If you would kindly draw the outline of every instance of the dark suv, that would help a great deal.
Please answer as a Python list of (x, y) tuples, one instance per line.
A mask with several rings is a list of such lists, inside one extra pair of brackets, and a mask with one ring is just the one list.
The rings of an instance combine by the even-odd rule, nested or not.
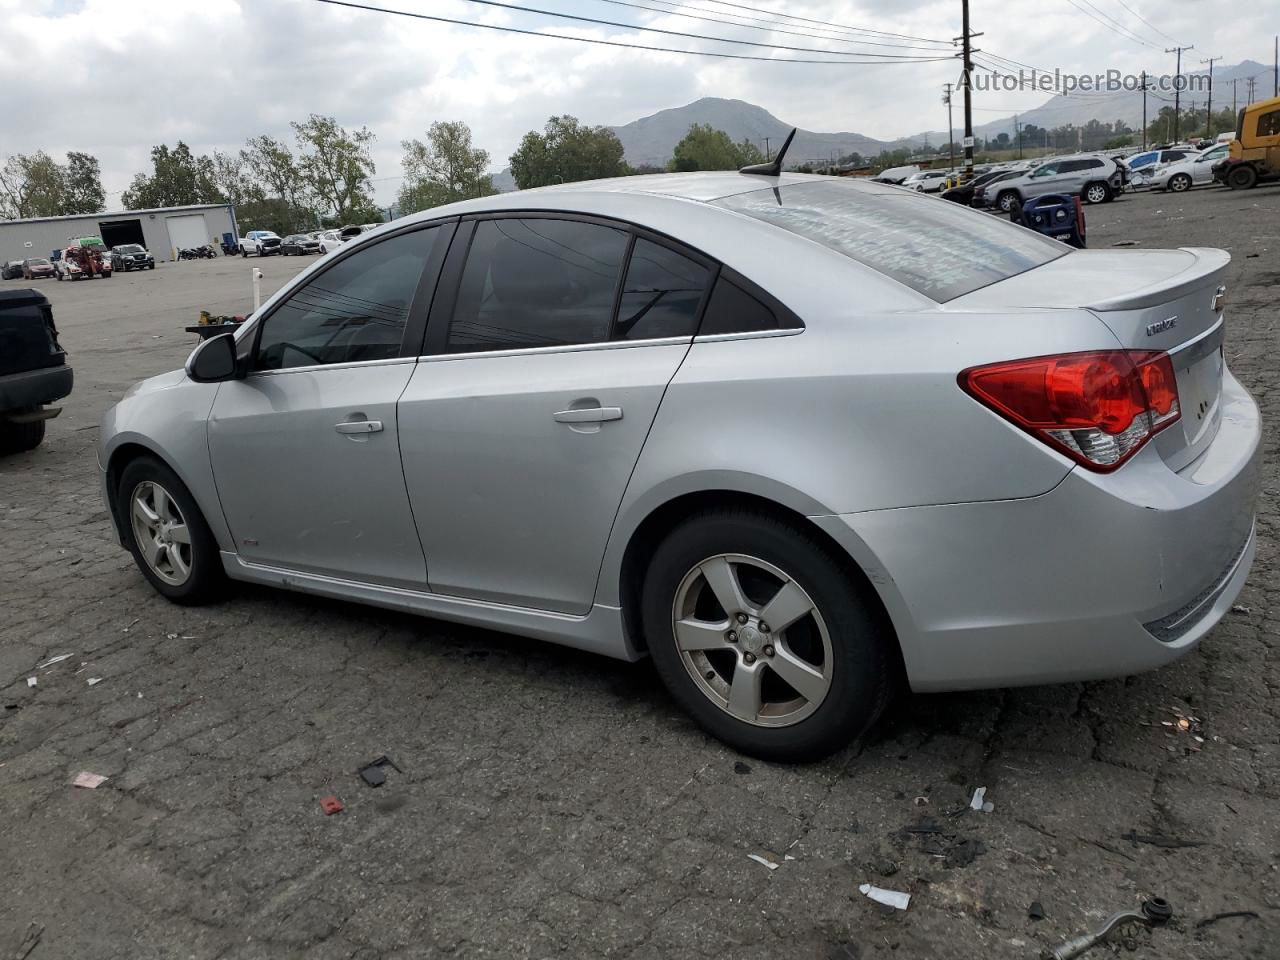
[(155, 258), (142, 246), (138, 244), (125, 244), (113, 248), (111, 252), (111, 259), (114, 270), (127, 272), (134, 269), (155, 269)]
[(69, 395), (73, 384), (73, 372), (59, 343), (49, 301), (42, 293), (32, 289), (0, 290), (0, 448), (0, 454), (29, 450), (39, 445), (44, 437), (46, 420), (60, 414), (60, 408), (45, 406)]

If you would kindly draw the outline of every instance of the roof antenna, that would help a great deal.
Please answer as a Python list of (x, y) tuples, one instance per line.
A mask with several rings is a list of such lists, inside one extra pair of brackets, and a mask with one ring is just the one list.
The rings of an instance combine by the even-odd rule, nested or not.
[(779, 150), (772, 160), (764, 163), (749, 165), (742, 168), (737, 172), (743, 174), (763, 175), (776, 177), (781, 175), (784, 156), (790, 145), (797, 131), (794, 127), (787, 136)]

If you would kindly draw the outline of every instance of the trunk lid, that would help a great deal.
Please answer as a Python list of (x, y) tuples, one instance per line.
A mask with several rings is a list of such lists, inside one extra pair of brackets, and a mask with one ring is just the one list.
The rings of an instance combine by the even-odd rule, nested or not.
[(1221, 388), (1223, 376), (1224, 319), (1221, 308), (1225, 292), (1224, 275), (1231, 256), (1224, 251), (1210, 248), (1186, 248), (1174, 250), (1081, 250), (952, 301), (948, 306), (961, 309), (1054, 308), (1084, 308), (1095, 314), (1125, 349), (1167, 351), (1176, 372), (1181, 419), (1153, 439), (1157, 449), (1171, 468), (1177, 471), (1193, 461), (1211, 443), (1221, 421)]

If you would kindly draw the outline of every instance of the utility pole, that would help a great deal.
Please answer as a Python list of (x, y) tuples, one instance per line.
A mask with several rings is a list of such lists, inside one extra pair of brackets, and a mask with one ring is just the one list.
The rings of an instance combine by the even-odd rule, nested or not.
[(983, 35), (970, 32), (969, 0), (962, 0), (962, 37), (958, 38), (962, 43), (962, 84), (964, 92), (964, 117), (965, 127), (964, 148), (965, 166), (964, 181), (972, 179), (974, 163), (973, 157), (972, 86), (971, 82), (973, 50), (971, 44), (972, 37)]
[(1273, 66), (1273, 96), (1280, 97), (1280, 35), (1276, 35), (1274, 43)]
[(1175, 52), (1177, 56), (1177, 62), (1175, 82), (1175, 111), (1173, 123), (1173, 137), (1176, 142), (1179, 137), (1180, 107), (1181, 75), (1181, 56), (1184, 51), (1194, 49), (1194, 45), (1188, 45), (1165, 49), (1165, 53)]
[(766, 161), (769, 161), (771, 159), (770, 148), (769, 144), (770, 144), (771, 137), (767, 136), (763, 138), (766, 148)]
[(1018, 115), (1014, 114), (1015, 134), (1018, 151), (1018, 158), (1019, 160), (1023, 159), (1021, 133)]
[(1256, 78), (1254, 77), (1249, 77), (1246, 81), (1248, 85), (1248, 98), (1247, 105), (1251, 105), (1254, 101)]
[(948, 119), (948, 140), (950, 159), (950, 169), (954, 171), (955, 165), (954, 136), (954, 129), (952, 119), (952, 97), (953, 83), (946, 83), (944, 86), (944, 91), (943, 102), (947, 105)]
[(1214, 62), (1222, 59), (1222, 55), (1205, 59), (1201, 59), (1200, 62), (1209, 64), (1209, 83), (1206, 129), (1206, 134), (1211, 139), (1214, 135), (1212, 127), (1212, 105), (1213, 83), (1213, 66)]
[(1142, 130), (1143, 150), (1145, 151), (1147, 147), (1147, 92), (1148, 88), (1146, 75), (1144, 70), (1141, 75), (1141, 79), (1143, 98), (1143, 111)]
[(1232, 79), (1233, 97), (1233, 104), (1232, 113), (1233, 117), (1238, 114), (1237, 91), (1237, 79)]

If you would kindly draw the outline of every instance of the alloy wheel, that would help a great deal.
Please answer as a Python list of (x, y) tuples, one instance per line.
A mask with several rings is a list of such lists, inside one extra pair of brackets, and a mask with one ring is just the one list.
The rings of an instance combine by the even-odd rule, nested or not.
[(1086, 199), (1091, 203), (1097, 204), (1105, 201), (1107, 193), (1105, 187), (1096, 184), (1089, 187), (1086, 193)]
[(1170, 188), (1175, 192), (1182, 192), (1188, 190), (1192, 184), (1191, 178), (1184, 174), (1179, 174), (1172, 178), (1169, 184)]
[(739, 554), (721, 554), (705, 559), (685, 575), (676, 591), (672, 611), (673, 636), (682, 662), (700, 692), (725, 713), (754, 726), (781, 727), (799, 723), (819, 708), (831, 690), (833, 663), (832, 641), (825, 621), (810, 595), (784, 571), (764, 560)]
[(164, 582), (176, 586), (184, 584), (191, 575), (192, 551), (190, 531), (174, 498), (155, 481), (143, 481), (136, 486), (130, 498), (131, 526), (140, 553), (151, 571)]

